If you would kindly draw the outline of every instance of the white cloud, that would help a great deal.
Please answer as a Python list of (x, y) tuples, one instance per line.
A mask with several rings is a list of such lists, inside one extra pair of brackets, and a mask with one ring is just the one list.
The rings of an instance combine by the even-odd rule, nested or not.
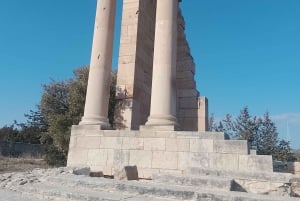
[(293, 148), (300, 148), (300, 113), (285, 113), (283, 114), (271, 115), (271, 118), (275, 123), (278, 129), (279, 135), (280, 138), (283, 139), (287, 140), (291, 142)]

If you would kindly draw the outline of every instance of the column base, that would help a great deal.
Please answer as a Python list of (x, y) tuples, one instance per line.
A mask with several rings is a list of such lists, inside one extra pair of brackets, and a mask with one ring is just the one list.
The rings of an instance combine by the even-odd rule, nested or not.
[(171, 131), (180, 130), (180, 127), (177, 121), (176, 117), (169, 115), (152, 115), (150, 116), (149, 116), (148, 120), (145, 125), (141, 126), (140, 125), (140, 130), (150, 130), (167, 131)]
[(82, 119), (79, 124), (80, 125), (87, 125), (96, 126), (100, 126), (100, 129), (103, 130), (107, 130), (112, 129), (110, 123), (109, 125), (109, 121), (108, 118), (104, 117), (82, 117)]

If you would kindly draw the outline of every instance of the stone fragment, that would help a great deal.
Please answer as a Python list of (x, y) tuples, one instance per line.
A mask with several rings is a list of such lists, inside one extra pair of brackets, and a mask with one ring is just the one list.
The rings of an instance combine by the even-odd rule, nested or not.
[(72, 169), (71, 167), (70, 173), (74, 174), (75, 175), (86, 175), (86, 176), (90, 175), (90, 168), (88, 167), (73, 167)]
[(100, 172), (90, 172), (89, 176), (92, 177), (104, 177), (104, 175), (102, 171), (98, 171)]
[(120, 180), (137, 180), (139, 179), (137, 166), (126, 166), (120, 170), (115, 170), (114, 174), (114, 178)]

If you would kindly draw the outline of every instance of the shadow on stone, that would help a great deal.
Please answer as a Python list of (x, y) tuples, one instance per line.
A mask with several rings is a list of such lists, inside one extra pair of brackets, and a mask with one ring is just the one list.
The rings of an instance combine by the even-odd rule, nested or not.
[(104, 177), (104, 175), (102, 171), (98, 171), (100, 172), (90, 172), (89, 176), (92, 177)]
[(230, 191), (247, 192), (241, 185), (234, 180), (232, 182)]
[(138, 173), (138, 171), (137, 166), (126, 166), (120, 170), (116, 170), (114, 174), (114, 178), (120, 180), (139, 180)]

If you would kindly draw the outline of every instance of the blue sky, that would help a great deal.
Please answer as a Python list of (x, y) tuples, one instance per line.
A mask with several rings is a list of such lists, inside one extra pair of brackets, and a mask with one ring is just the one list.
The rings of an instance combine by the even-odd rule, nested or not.
[[(300, 78), (300, 0), (294, 0), (204, 0), (184, 0), (181, 6), (186, 22), (186, 33), (196, 65), (196, 73), (197, 87), (201, 94), (208, 97), (210, 113), (214, 113), (215, 117), (220, 119), (228, 113), (236, 116), (242, 107), (248, 106), (251, 114), (260, 116), (268, 110), (277, 125), (281, 138), (291, 140), (293, 148), (300, 148)], [(72, 69), (89, 63), (96, 3), (96, 0), (57, 0), (47, 1), (35, 0), (23, 1), (1, 0), (0, 17), (0, 89), (2, 93), (0, 101), (0, 126), (11, 124), (14, 120), (25, 121), (24, 115), (39, 102), (42, 90), (41, 85), (49, 82), (51, 78), (57, 80), (62, 80), (72, 77)], [(121, 0), (117, 0), (118, 4), (118, 13), (116, 27), (116, 37), (118, 39), (121, 14)], [(114, 51), (113, 66), (117, 67), (118, 45), (116, 39)]]

